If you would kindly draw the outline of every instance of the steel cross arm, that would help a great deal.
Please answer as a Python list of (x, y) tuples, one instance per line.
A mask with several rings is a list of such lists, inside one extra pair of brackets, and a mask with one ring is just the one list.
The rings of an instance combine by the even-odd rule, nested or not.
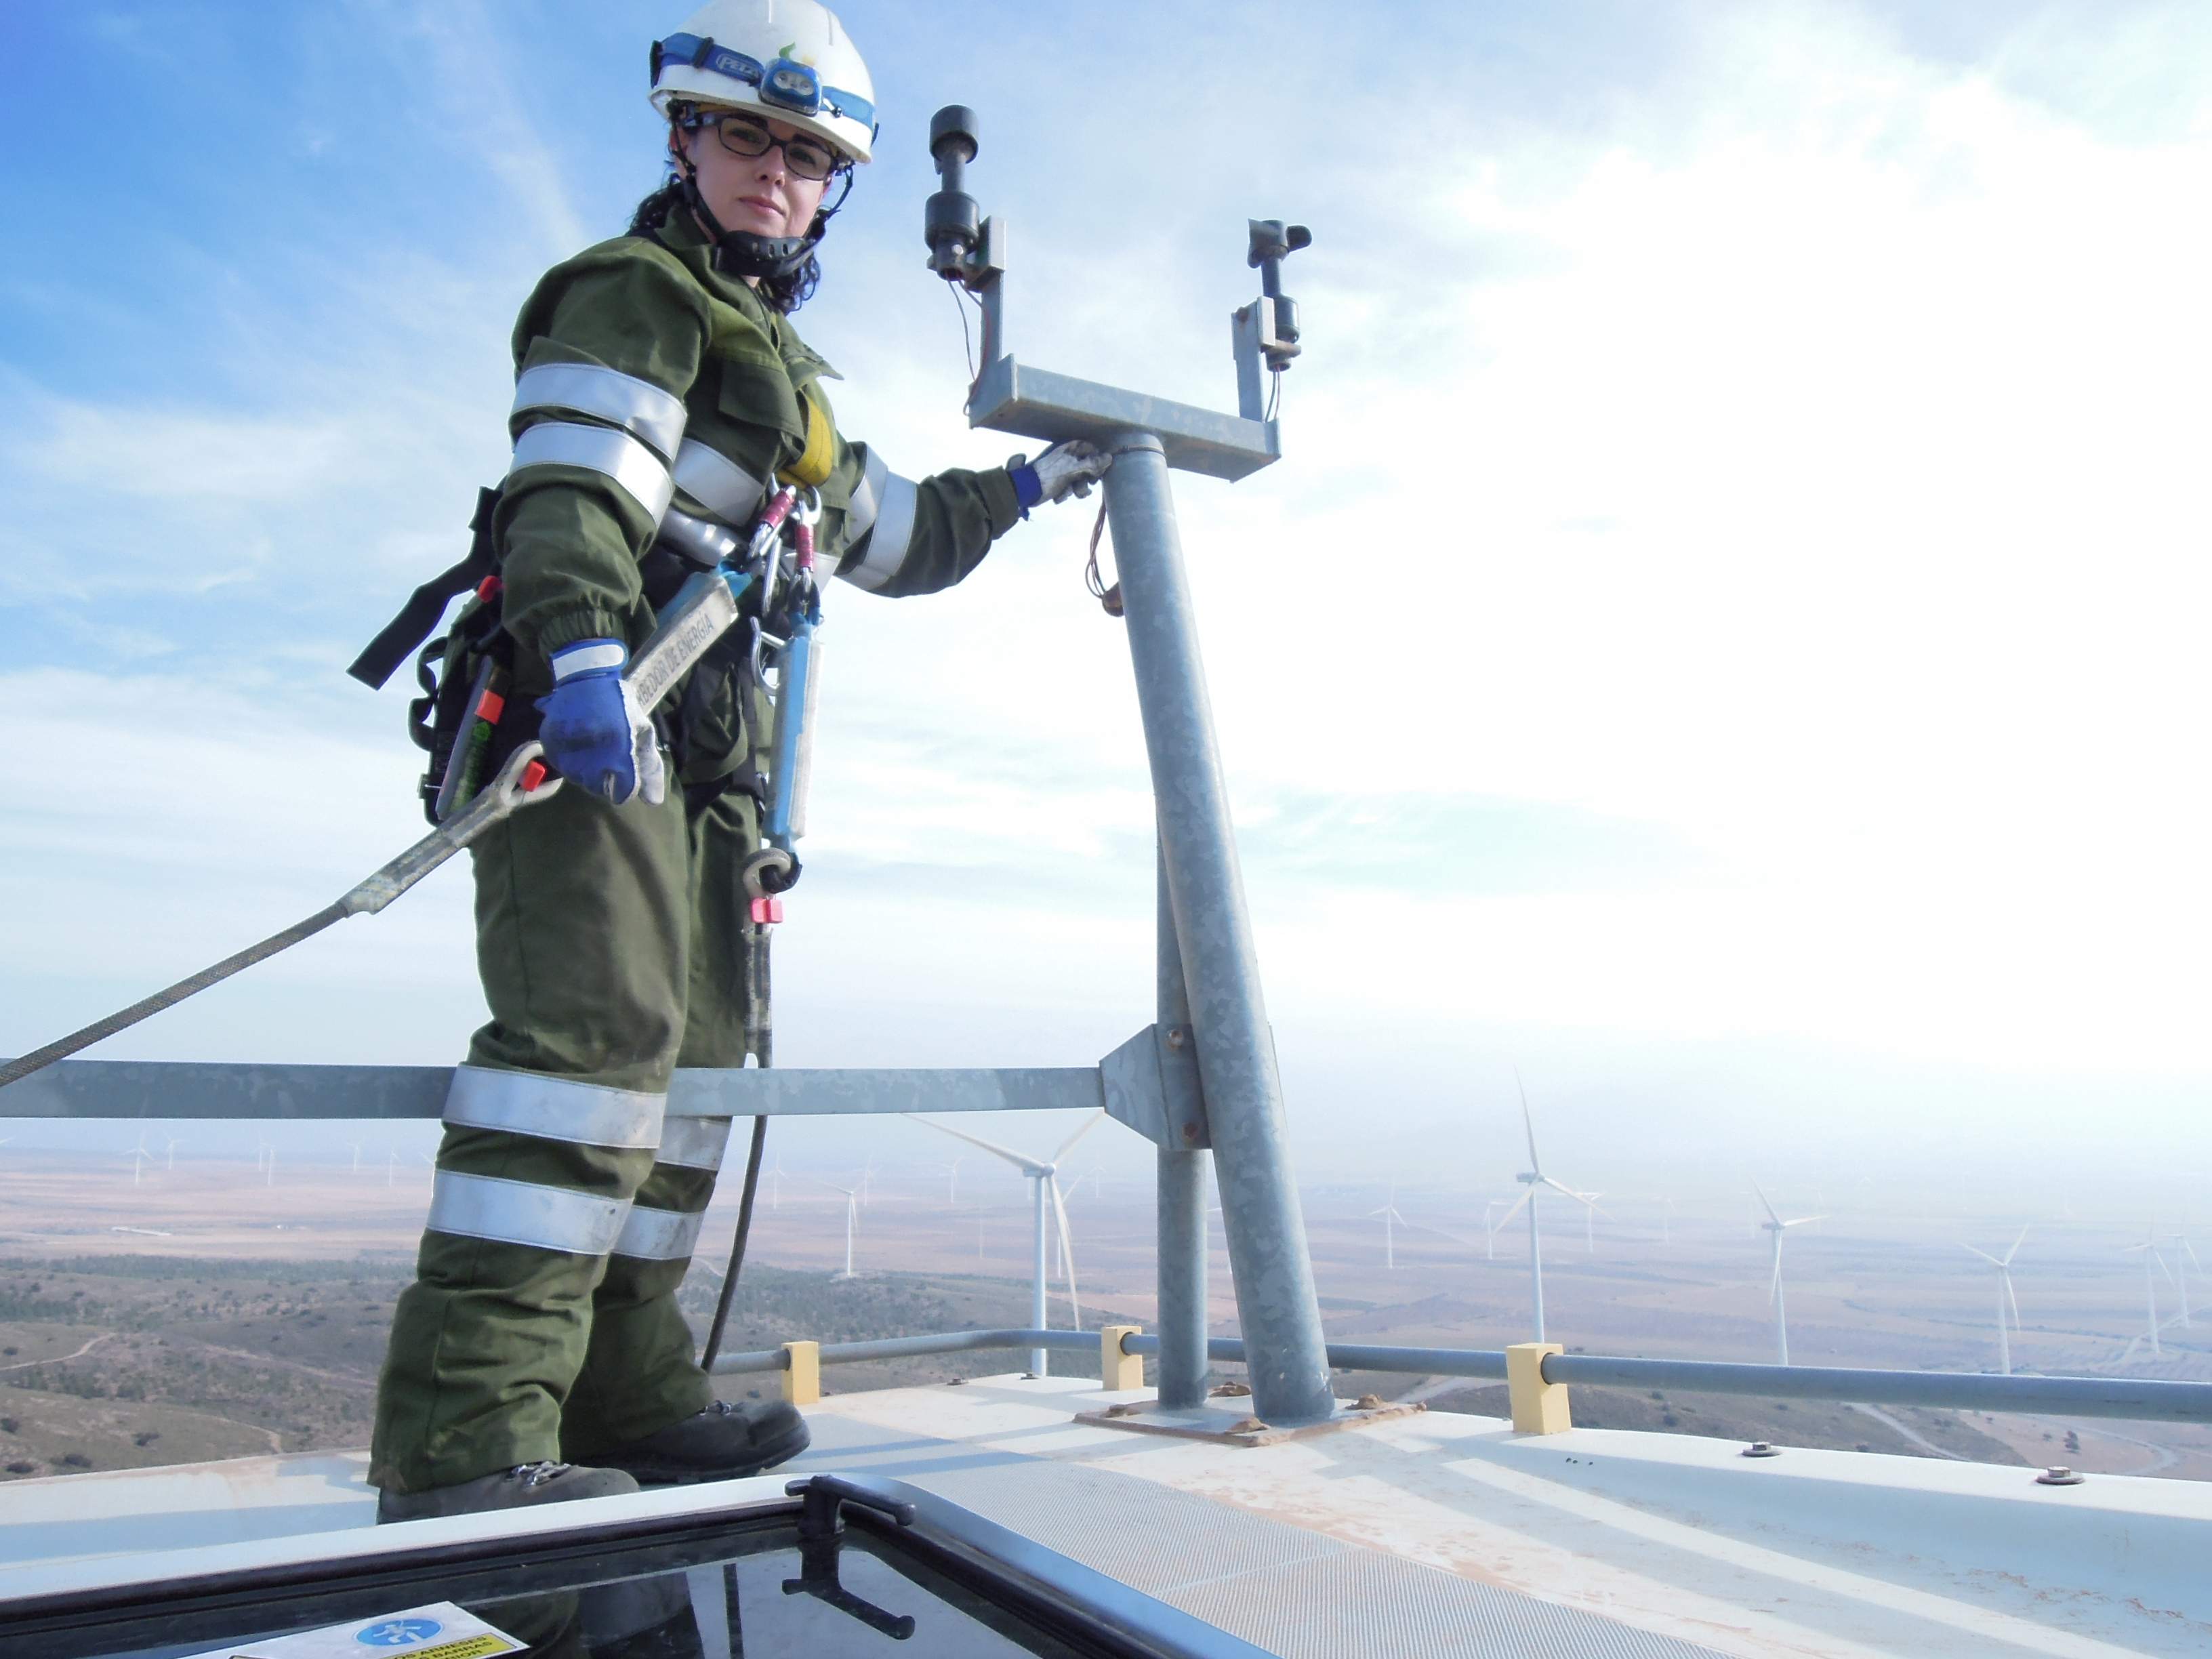
[(1004, 356), (987, 364), (977, 381), (968, 408), (971, 426), (1054, 442), (1083, 438), (1099, 442), (1124, 429), (1146, 430), (1158, 436), (1169, 467), (1231, 481), (1240, 479), (1273, 463), (1281, 455), (1279, 425), (1042, 370)]
[[(434, 1120), (441, 1116), (453, 1069), (448, 1066), (305, 1065), (107, 1060), (61, 1061), (0, 1091), (0, 1118), (257, 1120)], [(680, 1069), (672, 1079), (666, 1111), (672, 1118), (1022, 1110), (1100, 1110), (1108, 1103), (1101, 1073), (1096, 1066), (1058, 1068), (770, 1069)]]

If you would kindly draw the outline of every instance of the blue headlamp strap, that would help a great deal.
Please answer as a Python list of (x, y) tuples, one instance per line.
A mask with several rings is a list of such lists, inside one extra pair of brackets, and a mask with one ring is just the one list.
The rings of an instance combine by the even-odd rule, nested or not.
[(828, 112), (874, 131), (875, 108), (870, 100), (851, 92), (823, 85), (813, 68), (783, 57), (765, 64), (745, 54), (717, 45), (709, 38), (679, 33), (653, 45), (651, 56), (652, 82), (657, 88), (664, 66), (673, 62), (721, 75), (757, 89), (763, 104), (811, 116)]

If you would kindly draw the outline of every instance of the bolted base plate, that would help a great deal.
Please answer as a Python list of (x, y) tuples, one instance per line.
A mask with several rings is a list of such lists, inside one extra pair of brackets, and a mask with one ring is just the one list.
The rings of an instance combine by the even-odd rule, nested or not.
[(1267, 1425), (1252, 1415), (1249, 1395), (1212, 1398), (1198, 1408), (1177, 1411), (1162, 1410), (1155, 1398), (1078, 1413), (1075, 1420), (1083, 1424), (1239, 1446), (1260, 1446), (1308, 1438), (1425, 1412), (1425, 1403), (1381, 1402), (1370, 1395), (1358, 1402), (1337, 1400), (1334, 1415), (1322, 1421), (1293, 1427)]

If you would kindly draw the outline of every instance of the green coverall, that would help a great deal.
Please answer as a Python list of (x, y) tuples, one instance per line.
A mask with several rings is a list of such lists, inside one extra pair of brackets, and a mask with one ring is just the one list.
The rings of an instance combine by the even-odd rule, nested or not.
[[(687, 712), (688, 751), (663, 804), (611, 806), (574, 787), (512, 817), (474, 847), (479, 966), (490, 1014), (456, 1076), (416, 1281), (400, 1297), (380, 1393), (369, 1478), (385, 1490), (413, 1492), (543, 1460), (584, 1461), (702, 1411), (714, 1397), (675, 1300), (730, 1129), (726, 1120), (660, 1120), (672, 1068), (744, 1064), (745, 858), (758, 848), (757, 808), (749, 792), (713, 789), (765, 744), (761, 720), (726, 675), (709, 696), (671, 696)], [(911, 484), (836, 434), (819, 381), (835, 373), (743, 282), (713, 271), (708, 247), (681, 212), (659, 234), (603, 242), (550, 271), (523, 308), (515, 331), (517, 453), (495, 518), (514, 662), (510, 708), (527, 708), (550, 688), (550, 653), (581, 640), (612, 637), (638, 649), (653, 627), (639, 573), (672, 476), (677, 508), (743, 527), (748, 495), (825, 439), (834, 446), (817, 535), (822, 566), (886, 596), (932, 592), (962, 580), (1020, 514), (1008, 473), (950, 471)]]

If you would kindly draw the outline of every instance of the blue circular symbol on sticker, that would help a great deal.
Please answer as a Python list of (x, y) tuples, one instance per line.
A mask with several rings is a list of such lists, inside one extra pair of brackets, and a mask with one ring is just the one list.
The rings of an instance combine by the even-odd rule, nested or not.
[(386, 1620), (365, 1627), (355, 1638), (356, 1643), (371, 1648), (395, 1649), (415, 1645), (439, 1635), (444, 1627), (438, 1621), (424, 1619), (397, 1619)]

